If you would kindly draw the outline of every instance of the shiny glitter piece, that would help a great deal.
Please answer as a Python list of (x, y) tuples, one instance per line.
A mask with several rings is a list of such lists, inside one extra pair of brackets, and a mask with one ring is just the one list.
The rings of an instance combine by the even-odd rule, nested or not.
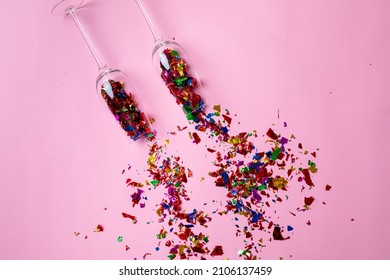
[(104, 227), (102, 225), (98, 224), (95, 229), (94, 232), (103, 232), (104, 231)]

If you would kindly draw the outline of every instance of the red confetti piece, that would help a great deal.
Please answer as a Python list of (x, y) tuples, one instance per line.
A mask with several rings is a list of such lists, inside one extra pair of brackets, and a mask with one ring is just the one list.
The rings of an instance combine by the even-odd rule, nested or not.
[(178, 131), (182, 131), (188, 128), (186, 127), (188, 126), (185, 126), (182, 128), (179, 126), (177, 126)]
[(274, 140), (277, 140), (278, 138), (278, 136), (270, 127), (266, 134), (267, 136)]
[(309, 186), (314, 186), (314, 185), (311, 179), (310, 172), (308, 169), (303, 169), (302, 172), (304, 176), (305, 183)]
[(314, 197), (310, 196), (311, 197), (305, 197), (304, 199), (305, 205), (310, 206), (314, 201), (315, 200)]
[(194, 139), (194, 143), (197, 144), (201, 142), (201, 140), (197, 133), (195, 132), (192, 134)]
[(132, 181), (130, 178), (126, 180), (127, 187), (136, 187), (140, 188), (143, 187), (143, 184), (142, 184), (138, 182)]
[(131, 248), (127, 245), (125, 245), (125, 251), (129, 251), (130, 249)]
[(151, 253), (147, 253), (143, 255), (143, 260), (145, 260), (147, 256), (151, 256)]
[(333, 188), (329, 185), (326, 185), (325, 190), (327, 191), (329, 191)]
[(273, 232), (273, 239), (276, 240), (284, 240), (284, 238), (281, 233), (280, 227), (275, 226)]
[(222, 116), (226, 122), (230, 125), (232, 121), (232, 118), (224, 114), (222, 114)]
[(212, 257), (216, 256), (220, 256), (224, 254), (224, 252), (222, 246), (218, 245), (217, 246), (216, 245), (210, 254)]
[(137, 223), (137, 218), (134, 216), (126, 213), (122, 213), (122, 216), (125, 218), (127, 218), (133, 221), (134, 224)]
[(103, 232), (104, 231), (104, 227), (102, 225), (98, 224), (95, 229), (94, 232)]

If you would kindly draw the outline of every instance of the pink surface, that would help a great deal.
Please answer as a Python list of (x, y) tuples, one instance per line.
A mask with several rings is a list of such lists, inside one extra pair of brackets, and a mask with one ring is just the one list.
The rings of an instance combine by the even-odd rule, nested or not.
[[(319, 149), (317, 164), (319, 171), (315, 178), (317, 203), (313, 210), (294, 219), (294, 234), (291, 240), (273, 243), (262, 254), (263, 258), (274, 259), (292, 254), (294, 259), (390, 259), (389, 194), (388, 171), (390, 164), (387, 143), (390, 132), (389, 78), (390, 68), (390, 1), (235, 1), (215, 0), (211, 1), (145, 0), (145, 4), (160, 30), (169, 38), (174, 37), (189, 53), (204, 84), (210, 104), (219, 104), (233, 113), (241, 124), (236, 131), (256, 130), (263, 134), (274, 122), (286, 121), (289, 129), (308, 150)], [(50, 11), (56, 0), (41, 0), (38, 6), (35, 0), (22, 1), (5, 1), (2, 5), (4, 12), (0, 18), (1, 55), (0, 150), (0, 259), (124, 259), (153, 252), (156, 242), (154, 235), (159, 228), (158, 224), (144, 224), (153, 214), (152, 207), (139, 212), (139, 224), (132, 225), (123, 221), (120, 212), (132, 211), (125, 181), (130, 175), (145, 179), (147, 145), (140, 143), (130, 143), (100, 103), (95, 92), (96, 65), (72, 20), (51, 16)], [(133, 0), (90, 1), (78, 15), (101, 54), (109, 64), (122, 69), (132, 77), (138, 97), (156, 120), (155, 126), (161, 139), (170, 131), (187, 124), (183, 114), (160, 80), (151, 63), (152, 37)], [(171, 139), (170, 152), (181, 155), (186, 165), (194, 171), (196, 178), (207, 175), (204, 143), (195, 146), (189, 143), (188, 133)], [(232, 242), (231, 250), (236, 252), (233, 222), (216, 218), (216, 226), (210, 228), (216, 243)], [(211, 184), (194, 190), (193, 204), (201, 203), (219, 194)], [(123, 235), (131, 248), (131, 255), (123, 249), (124, 244), (116, 241), (117, 235)], [(92, 233), (98, 223), (106, 227), (105, 233)], [(322, 190), (327, 183), (334, 187), (329, 193)], [(133, 165), (131, 171), (120, 174), (129, 164)], [(312, 221), (311, 227), (305, 224), (308, 218)], [(158, 199), (157, 191), (150, 199)], [(73, 236), (74, 231), (82, 233), (77, 237)], [(165, 259), (166, 255), (154, 255)]]

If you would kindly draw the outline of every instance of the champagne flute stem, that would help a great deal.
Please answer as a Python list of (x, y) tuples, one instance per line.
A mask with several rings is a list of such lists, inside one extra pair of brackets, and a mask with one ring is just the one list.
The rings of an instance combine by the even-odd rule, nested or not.
[(77, 16), (76, 12), (74, 8), (72, 8), (67, 11), (72, 18), (79, 30), (88, 46), (96, 62), (99, 69), (100, 70), (107, 66), (105, 63), (103, 63), (94, 46), (92, 42), (89, 38), (85, 30), (79, 20)]
[(157, 32), (156, 28), (155, 28), (153, 23), (147, 12), (142, 3), (141, 0), (135, 0), (145, 19), (154, 38), (154, 41), (157, 42), (161, 40), (162, 39), (161, 35)]

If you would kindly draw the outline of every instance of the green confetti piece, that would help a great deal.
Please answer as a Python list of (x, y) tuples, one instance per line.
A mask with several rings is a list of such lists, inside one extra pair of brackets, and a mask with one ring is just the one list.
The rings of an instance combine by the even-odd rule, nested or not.
[(186, 117), (187, 119), (187, 120), (191, 121), (195, 119), (195, 115), (191, 113), (188, 113)]
[(188, 78), (186, 77), (180, 77), (182, 78), (175, 79), (174, 82), (176, 85), (180, 87), (181, 86), (182, 86), (185, 81), (187, 81)]
[(122, 236), (118, 236), (117, 240), (118, 242), (122, 242), (123, 241), (123, 237)]
[(153, 186), (157, 186), (159, 182), (159, 180), (153, 180), (150, 182)]
[(271, 160), (275, 161), (278, 157), (280, 153), (282, 150), (282, 148), (279, 148), (274, 151), (273, 152), (271, 156)]

